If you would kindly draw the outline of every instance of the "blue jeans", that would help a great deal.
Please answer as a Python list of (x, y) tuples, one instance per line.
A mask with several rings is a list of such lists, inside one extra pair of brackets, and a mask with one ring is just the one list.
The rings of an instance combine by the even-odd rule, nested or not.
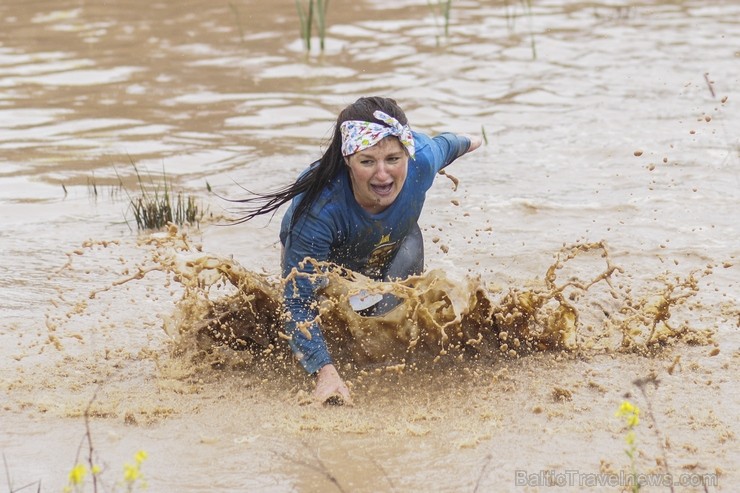
[[(424, 254), (423, 235), (417, 223), (409, 232), (402, 242), (396, 254), (388, 266), (382, 280), (387, 281), (406, 279), (408, 276), (419, 275), (423, 272), (424, 262)], [(358, 311), (360, 315), (369, 317), (384, 315), (401, 303), (400, 299), (392, 294), (384, 294), (382, 300), (376, 304), (368, 308)]]

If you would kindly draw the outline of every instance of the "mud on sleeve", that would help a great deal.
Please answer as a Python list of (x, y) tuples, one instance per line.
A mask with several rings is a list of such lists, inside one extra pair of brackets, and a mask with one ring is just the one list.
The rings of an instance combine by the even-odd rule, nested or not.
[(316, 287), (314, 282), (299, 272), (295, 277), (287, 282), (284, 289), (284, 303), (288, 319), (285, 324), (286, 334), (291, 337), (289, 344), (293, 353), (307, 372), (313, 374), (322, 367), (332, 362), (322, 331), (315, 319), (318, 315), (316, 305), (315, 291)]
[(318, 312), (315, 292), (322, 278), (316, 278), (313, 265), (303, 260), (310, 258), (320, 261), (327, 260), (333, 239), (331, 224), (311, 218), (299, 221), (294, 228), (295, 233), (287, 233), (282, 271), (283, 278), (289, 277), (295, 268), (296, 272), (286, 283), (283, 294), (287, 320), (285, 324), (285, 333), (292, 338), (289, 343), (293, 353), (308, 373), (314, 373), (327, 364), (332, 363), (322, 331), (316, 320)]

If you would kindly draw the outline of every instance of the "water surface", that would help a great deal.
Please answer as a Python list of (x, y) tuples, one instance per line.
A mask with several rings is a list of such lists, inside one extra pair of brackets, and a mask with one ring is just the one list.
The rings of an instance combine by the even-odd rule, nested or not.
[[(651, 395), (657, 422), (670, 446), (665, 453), (674, 474), (718, 474), (718, 491), (731, 491), (738, 478), (737, 372), (739, 311), (740, 135), (739, 4), (729, 1), (535, 2), (453, 2), (448, 37), (424, 0), (330, 6), (326, 50), (304, 52), (293, 2), (93, 2), (40, 0), (0, 4), (0, 291), (3, 407), (0, 446), (9, 467), (9, 490), (40, 480), (42, 491), (58, 491), (65, 484), (85, 431), (83, 413), (94, 396), (92, 436), (109, 485), (121, 479), (121, 467), (140, 448), (150, 452), (144, 467), (150, 491), (550, 491), (540, 480), (517, 485), (516, 472), (577, 470), (581, 475), (627, 471), (623, 430), (613, 413), (627, 392), (641, 407), (647, 404), (630, 382), (654, 372), (663, 383)], [(679, 343), (652, 357), (600, 351), (538, 354), (398, 375), (390, 371), (353, 376), (355, 409), (318, 409), (304, 404), (312, 383), (296, 367), (280, 373), (248, 366), (198, 374), (172, 354), (162, 319), (170, 314), (182, 291), (158, 273), (89, 298), (89, 292), (111, 284), (148, 258), (129, 208), (129, 195), (139, 193), (134, 163), (146, 182), (157, 184), (165, 173), (174, 190), (195, 196), (209, 213), (190, 235), (208, 254), (230, 256), (253, 272), (278, 273), (277, 220), (225, 227), (231, 205), (219, 197), (244, 197), (241, 186), (264, 191), (287, 183), (319, 154), (339, 109), (359, 96), (375, 94), (397, 98), (417, 131), (484, 133), (489, 144), (449, 168), (460, 187), (441, 176), (430, 193), (421, 223), (426, 237), (427, 269), (444, 269), (451, 278), (480, 277), (479, 284), (502, 290), (539, 284), (561, 246), (604, 240), (623, 271), (620, 288), (641, 293), (662, 276), (684, 278), (693, 271), (711, 270), (671, 323), (715, 331), (713, 343)], [(662, 452), (646, 422), (638, 433), (641, 471), (653, 471)], [(580, 301), (584, 314), (612, 305), (607, 297)], [(558, 388), (570, 391), (571, 400), (554, 399)], [(577, 482), (568, 490), (595, 490)]]

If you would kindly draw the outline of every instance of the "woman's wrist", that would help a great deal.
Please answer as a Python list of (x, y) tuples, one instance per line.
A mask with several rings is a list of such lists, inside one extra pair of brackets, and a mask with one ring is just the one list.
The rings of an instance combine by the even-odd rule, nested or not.
[(337, 374), (338, 376), (338, 373), (335, 366), (331, 363), (327, 363), (316, 371), (314, 374), (315, 377), (324, 376), (330, 374)]

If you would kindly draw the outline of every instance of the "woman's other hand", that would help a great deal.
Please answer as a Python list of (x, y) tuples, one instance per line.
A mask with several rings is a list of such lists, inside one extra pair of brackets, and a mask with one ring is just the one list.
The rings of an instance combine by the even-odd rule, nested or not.
[(476, 135), (462, 134), (470, 140), (470, 145), (467, 151), (467, 153), (474, 151), (480, 147), (482, 145), (483, 141), (482, 137)]
[(352, 405), (350, 394), (347, 386), (339, 375), (334, 365), (329, 364), (322, 367), (317, 373), (316, 387), (313, 394), (314, 400), (320, 404), (348, 405)]

